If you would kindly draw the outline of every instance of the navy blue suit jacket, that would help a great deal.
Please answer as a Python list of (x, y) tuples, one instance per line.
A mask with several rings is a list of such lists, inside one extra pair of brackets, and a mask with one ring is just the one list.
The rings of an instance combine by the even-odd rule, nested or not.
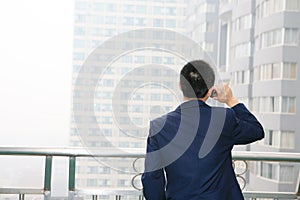
[(142, 176), (142, 180), (144, 196), (148, 200), (239, 200), (244, 199), (233, 169), (231, 152), (233, 145), (240, 144), (247, 144), (263, 138), (264, 134), (263, 128), (256, 118), (250, 113), (244, 105), (240, 103), (231, 108), (212, 107), (201, 101), (194, 100), (183, 103), (175, 110), (159, 118), (155, 119), (150, 122), (150, 127), (149, 136), (147, 140), (147, 151), (145, 163), (145, 171)]

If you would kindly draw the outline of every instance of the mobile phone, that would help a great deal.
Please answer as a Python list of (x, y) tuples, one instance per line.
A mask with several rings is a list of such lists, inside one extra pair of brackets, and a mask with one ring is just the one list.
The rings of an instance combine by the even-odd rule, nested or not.
[(211, 93), (211, 96), (210, 97), (212, 98), (217, 96), (217, 92), (214, 88)]

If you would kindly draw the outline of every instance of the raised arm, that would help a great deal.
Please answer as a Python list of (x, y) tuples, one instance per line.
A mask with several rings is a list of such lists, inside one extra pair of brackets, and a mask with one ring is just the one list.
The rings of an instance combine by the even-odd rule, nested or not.
[(237, 98), (235, 98), (233, 94), (231, 89), (228, 84), (223, 84), (210, 89), (212, 90), (216, 90), (217, 94), (213, 96), (214, 99), (220, 101), (218, 102), (226, 103), (231, 109), (228, 110), (229, 114), (232, 118), (234, 124), (234, 128), (232, 134), (234, 144), (247, 144), (264, 138), (264, 131), (262, 126), (253, 114), (242, 104), (238, 102)]

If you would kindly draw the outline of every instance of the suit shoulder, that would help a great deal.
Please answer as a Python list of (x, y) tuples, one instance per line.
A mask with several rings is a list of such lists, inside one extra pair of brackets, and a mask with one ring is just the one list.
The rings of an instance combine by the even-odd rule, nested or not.
[(162, 129), (165, 125), (167, 122), (168, 121), (173, 119), (180, 118), (179, 116), (178, 118), (178, 113), (175, 112), (177, 111), (172, 111), (156, 118), (152, 119), (150, 122), (150, 129)]

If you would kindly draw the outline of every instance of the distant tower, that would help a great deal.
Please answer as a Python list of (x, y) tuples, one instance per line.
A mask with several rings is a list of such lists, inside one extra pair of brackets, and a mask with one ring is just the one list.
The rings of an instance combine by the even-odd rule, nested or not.
[[(117, 148), (137, 148), (144, 151), (147, 133), (146, 128), (150, 119), (173, 109), (182, 100), (171, 91), (178, 91), (178, 72), (184, 61), (169, 53), (143, 49), (125, 53), (110, 63), (109, 67), (103, 66), (98, 62), (86, 64), (85, 62), (97, 47), (102, 45), (107, 40), (132, 30), (144, 28), (163, 28), (180, 33), (184, 33), (184, 14), (186, 5), (183, 0), (178, 1), (172, 0), (134, 1), (100, 0), (75, 0), (73, 71), (73, 110), (71, 126), (70, 141), (70, 146), (83, 146), (87, 148), (93, 153), (92, 149), (104, 149), (113, 146)], [(131, 179), (135, 173), (132, 168), (133, 159), (81, 159), (78, 163), (76, 181), (77, 187), (102, 188), (125, 188), (131, 186)], [(130, 48), (132, 44), (142, 48), (146, 41), (142, 39), (140, 44), (131, 42), (145, 35), (134, 35), (127, 42), (121, 41), (125, 48)], [(93, 105), (87, 107), (84, 103), (88, 95), (93, 95)], [(98, 58), (103, 59), (108, 58), (115, 52), (107, 50), (105, 54), (101, 54)], [(143, 78), (148, 76), (157, 77), (149, 84), (145, 84)], [(161, 45), (159, 41), (162, 36), (159, 32), (152, 36), (157, 39), (157, 50)], [(97, 85), (96, 91), (88, 89), (87, 84), (93, 84)], [(85, 120), (85, 114), (94, 113), (94, 117)], [(83, 65), (90, 65), (88, 71), (82, 72)], [(77, 79), (80, 72), (87, 73), (82, 79)], [(101, 134), (106, 140), (99, 139)], [(175, 42), (170, 39), (170, 46)], [(117, 106), (112, 102), (117, 100)], [(122, 90), (116, 92), (117, 88)], [(117, 111), (117, 116), (113, 114)], [(136, 129), (132, 128), (132, 123)], [(140, 129), (135, 127), (145, 127)], [(107, 196), (102, 198), (111, 198)]]

